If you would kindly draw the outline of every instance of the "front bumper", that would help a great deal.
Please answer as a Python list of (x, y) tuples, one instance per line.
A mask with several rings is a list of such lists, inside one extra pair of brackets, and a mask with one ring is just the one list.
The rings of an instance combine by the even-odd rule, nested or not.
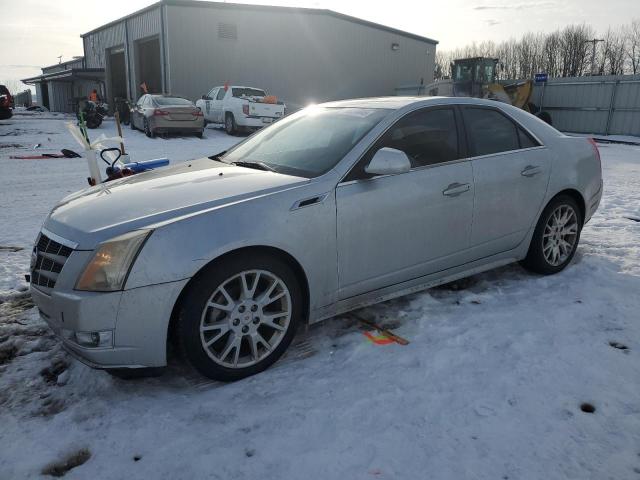
[[(64, 347), (75, 357), (94, 368), (157, 367), (166, 365), (166, 352), (168, 325), (175, 302), (188, 280), (180, 281), (147, 286), (123, 291), (104, 293), (100, 292), (60, 291), (53, 290), (47, 293), (32, 285), (31, 292), (34, 301), (40, 310), (41, 316), (63, 343)], [(70, 339), (69, 333), (107, 331), (112, 332), (113, 346), (93, 348), (82, 346)]]

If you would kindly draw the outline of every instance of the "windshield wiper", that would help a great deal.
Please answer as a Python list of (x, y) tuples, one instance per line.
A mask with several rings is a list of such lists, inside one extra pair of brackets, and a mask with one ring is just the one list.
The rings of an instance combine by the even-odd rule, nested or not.
[(236, 161), (234, 162), (230, 162), (231, 164), (243, 167), (256, 169), (259, 170), (275, 172), (276, 170), (272, 167), (264, 162), (254, 161)]

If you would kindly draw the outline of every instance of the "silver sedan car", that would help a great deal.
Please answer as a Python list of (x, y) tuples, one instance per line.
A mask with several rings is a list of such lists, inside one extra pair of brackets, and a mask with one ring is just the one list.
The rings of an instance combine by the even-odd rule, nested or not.
[(138, 129), (143, 131), (148, 137), (153, 138), (158, 134), (179, 133), (193, 134), (201, 138), (204, 130), (204, 117), (202, 111), (191, 101), (177, 96), (157, 94), (146, 94), (141, 96), (131, 110), (130, 117), (130, 126), (132, 130)]
[(48, 216), (32, 253), (31, 292), (40, 312), (71, 354), (93, 367), (119, 370), (166, 365), (168, 342), (175, 342), (188, 360), (205, 376), (230, 382), (261, 371), (275, 362), (289, 346), (297, 327), (513, 262), (540, 274), (554, 274), (565, 268), (574, 256), (583, 226), (596, 211), (602, 194), (601, 166), (597, 147), (589, 139), (568, 137), (528, 113), (505, 104), (475, 99), (395, 97), (334, 102), (310, 107), (288, 117), (250, 137), (227, 152), (92, 187), (63, 199)]

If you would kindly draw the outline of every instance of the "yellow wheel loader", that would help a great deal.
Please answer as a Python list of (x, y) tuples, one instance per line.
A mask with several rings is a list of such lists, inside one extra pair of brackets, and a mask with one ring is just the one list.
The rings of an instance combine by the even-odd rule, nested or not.
[(438, 81), (426, 86), (425, 91), (428, 96), (439, 96), (470, 97), (491, 99), (510, 104), (536, 115), (551, 125), (551, 118), (548, 112), (541, 111), (530, 101), (533, 90), (533, 80), (526, 80), (508, 84), (502, 84), (497, 81), (497, 71), (499, 60), (494, 58), (480, 57), (454, 60), (451, 65), (452, 78)]

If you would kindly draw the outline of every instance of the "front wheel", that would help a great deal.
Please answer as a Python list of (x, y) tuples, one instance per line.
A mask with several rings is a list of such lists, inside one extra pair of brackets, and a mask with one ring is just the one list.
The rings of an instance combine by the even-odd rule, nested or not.
[(571, 196), (561, 195), (551, 201), (544, 210), (535, 228), (527, 256), (521, 265), (534, 272), (547, 275), (556, 273), (564, 269), (571, 261), (577, 249), (583, 222), (581, 211), (577, 203)]
[(209, 378), (222, 381), (234, 381), (263, 371), (280, 358), (292, 341), (298, 323), (302, 316), (302, 294), (294, 273), (286, 263), (263, 254), (253, 254), (226, 258), (207, 267), (192, 283), (181, 305), (178, 320), (178, 338), (183, 354), (198, 371)]

